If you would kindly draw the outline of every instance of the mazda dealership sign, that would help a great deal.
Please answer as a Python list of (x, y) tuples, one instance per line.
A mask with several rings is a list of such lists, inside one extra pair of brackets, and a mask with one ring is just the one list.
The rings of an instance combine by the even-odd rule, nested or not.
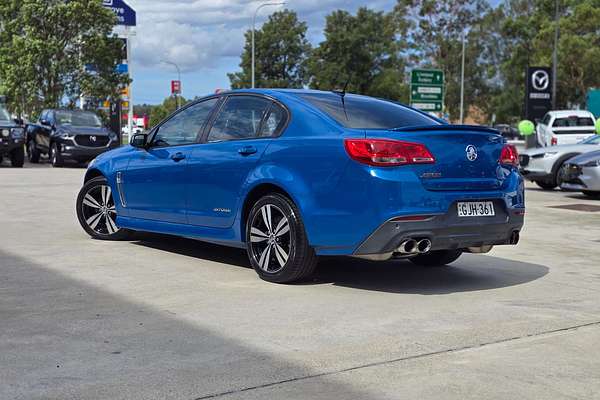
[(552, 104), (552, 76), (551, 69), (547, 67), (529, 67), (527, 70), (527, 77), (525, 107), (525, 118), (533, 121), (541, 119), (547, 112), (551, 110)]

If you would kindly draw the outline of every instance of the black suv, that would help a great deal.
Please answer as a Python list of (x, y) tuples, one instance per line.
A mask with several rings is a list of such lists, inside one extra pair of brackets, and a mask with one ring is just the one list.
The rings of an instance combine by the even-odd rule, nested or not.
[(100, 154), (119, 146), (117, 135), (105, 127), (97, 115), (89, 111), (71, 110), (44, 110), (40, 115), (38, 123), (27, 125), (27, 153), (29, 161), (33, 163), (38, 163), (41, 154), (47, 154), (55, 168), (63, 165), (65, 161), (74, 161), (78, 163), (84, 163), (88, 162)]
[(24, 130), (22, 126), (22, 121), (16, 120), (12, 120), (7, 110), (0, 106), (0, 164), (5, 156), (9, 158), (13, 167), (22, 167), (24, 162), (24, 145), (25, 139)]

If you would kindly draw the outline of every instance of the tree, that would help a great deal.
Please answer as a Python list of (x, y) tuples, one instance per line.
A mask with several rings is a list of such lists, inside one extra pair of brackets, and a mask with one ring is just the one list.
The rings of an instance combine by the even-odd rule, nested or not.
[(404, 75), (404, 64), (399, 55), (404, 43), (400, 40), (396, 40), (397, 22), (393, 15), (373, 11), (363, 7), (358, 10), (356, 16), (341, 10), (335, 11), (326, 17), (325, 40), (314, 50), (309, 63), (309, 69), (311, 77), (310, 84), (312, 88), (324, 90), (341, 89), (347, 83), (347, 91), (398, 100), (408, 101), (408, 90)]
[(465, 95), (465, 111), (477, 96), (477, 88), (481, 87), (485, 80), (482, 69), (477, 66), (481, 60), (479, 56), (481, 51), (479, 38), (484, 32), (480, 27), (484, 15), (489, 9), (488, 3), (483, 0), (398, 0), (393, 12), (400, 18), (404, 18), (411, 22), (408, 32), (407, 39), (410, 51), (410, 60), (414, 66), (436, 68), (444, 71), (446, 83), (445, 106), (452, 119), (456, 119), (459, 113), (462, 40), (463, 32), (468, 32), (467, 39), (467, 48), (470, 54), (466, 58), (465, 75), (467, 84)]
[(0, 78), (10, 99), (12, 108), (17, 111), (34, 114), (44, 107), (58, 107), (67, 96), (72, 102), (81, 94), (97, 98), (118, 97), (119, 86), (130, 82), (127, 77), (117, 73), (115, 67), (121, 60), (122, 42), (111, 34), (117, 17), (98, 0), (4, 0), (0, 6)]
[[(307, 82), (305, 61), (310, 51), (311, 47), (306, 37), (307, 26), (305, 22), (299, 21), (295, 12), (288, 10), (273, 13), (263, 27), (255, 32), (255, 86), (260, 87), (282, 87), (299, 88)], [(252, 49), (251, 42), (252, 33), (250, 29), (245, 34), (246, 41), (240, 64), (242, 71), (228, 74), (232, 88), (247, 88), (251, 86), (251, 53)]]
[[(164, 119), (177, 110), (177, 100), (174, 96), (170, 96), (165, 99), (161, 105), (153, 106), (151, 109), (149, 117), (149, 128), (154, 127)], [(180, 96), (180, 101), (182, 106), (189, 102), (184, 98)]]

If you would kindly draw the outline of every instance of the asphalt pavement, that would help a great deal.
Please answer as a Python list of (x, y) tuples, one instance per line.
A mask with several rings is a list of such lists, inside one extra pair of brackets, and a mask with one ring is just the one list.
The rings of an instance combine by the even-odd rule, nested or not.
[[(275, 285), (258, 280), (243, 251), (163, 235), (142, 235), (133, 242), (104, 242), (90, 239), (78, 225), (74, 205), (85, 169), (27, 165), (22, 170), (4, 167), (0, 168), (0, 399), (372, 399), (600, 399), (600, 210), (600, 203), (576, 194), (542, 191), (528, 184), (526, 225), (519, 246), (496, 247), (489, 255), (466, 255), (447, 268), (421, 268), (402, 260), (379, 263), (349, 258), (322, 258), (314, 279), (299, 285)], [(553, 207), (581, 204), (596, 206), (584, 211)]]

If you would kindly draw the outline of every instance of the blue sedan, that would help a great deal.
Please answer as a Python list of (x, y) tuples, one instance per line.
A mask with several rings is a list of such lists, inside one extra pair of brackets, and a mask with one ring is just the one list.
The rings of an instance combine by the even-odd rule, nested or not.
[(319, 255), (343, 255), (375, 260), (404, 258), (423, 266), (446, 265), (456, 260), (463, 252), (485, 253), (495, 245), (516, 245), (524, 219), (524, 183), (517, 169), (518, 154), (497, 131), (482, 127), (451, 125), (411, 108), (389, 101), (345, 93), (302, 90), (261, 89), (232, 91), (202, 98), (173, 113), (148, 133), (135, 135), (129, 145), (98, 156), (89, 166), (77, 202), (77, 216), (83, 228), (92, 238), (115, 240), (129, 239), (136, 230), (183, 236), (246, 249), (252, 266), (263, 280), (282, 283), (304, 279), (313, 272)]

